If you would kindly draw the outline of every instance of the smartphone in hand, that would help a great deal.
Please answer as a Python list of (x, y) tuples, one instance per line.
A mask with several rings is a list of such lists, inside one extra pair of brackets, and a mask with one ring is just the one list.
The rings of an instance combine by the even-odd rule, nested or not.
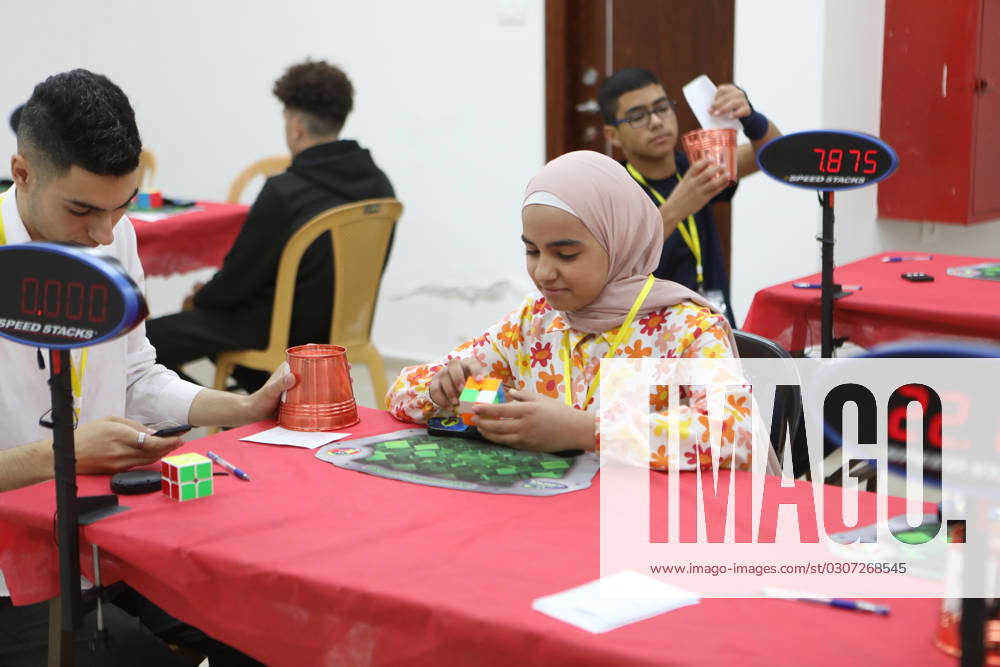
[(153, 436), (158, 437), (168, 437), (182, 435), (190, 431), (193, 427), (187, 424), (182, 425), (177, 425), (161, 428), (153, 433)]

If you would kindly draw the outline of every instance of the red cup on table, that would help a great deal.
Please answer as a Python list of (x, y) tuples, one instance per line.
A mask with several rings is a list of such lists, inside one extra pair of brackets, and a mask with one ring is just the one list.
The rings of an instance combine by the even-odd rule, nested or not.
[(729, 181), (735, 183), (737, 179), (737, 167), (736, 154), (737, 142), (735, 129), (702, 129), (688, 132), (681, 136), (683, 146), (691, 164), (703, 159), (707, 159), (723, 168)]
[(283, 393), (279, 411), (278, 424), (287, 429), (299, 431), (330, 431), (339, 430), (356, 424), (360, 421), (348, 367), (345, 348), (336, 345), (322, 344), (309, 344), (290, 348), (285, 352), (290, 371), (296, 376), (296, 385)]

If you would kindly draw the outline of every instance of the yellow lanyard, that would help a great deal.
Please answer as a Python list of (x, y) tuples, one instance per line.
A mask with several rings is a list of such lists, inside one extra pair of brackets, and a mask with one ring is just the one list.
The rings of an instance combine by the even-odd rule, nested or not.
[[(83, 378), (86, 370), (88, 355), (88, 348), (81, 351), (79, 368), (75, 367), (72, 361), (72, 353), (70, 357), (71, 383), (74, 400), (74, 411), (78, 420), (80, 416), (80, 405), (82, 401), (82, 390)], [(0, 245), (6, 245), (6, 238), (2, 210), (3, 205), (6, 199), (9, 190), (0, 195)]]
[[(639, 309), (645, 300), (655, 281), (654, 276), (650, 274), (638, 295), (604, 358), (612, 357), (631, 330), (631, 326)], [(570, 407), (573, 405), (572, 396), (571, 372), (569, 330), (564, 333), (561, 354), (564, 372), (565, 404)], [(586, 410), (593, 396), (594, 391), (599, 386), (600, 372), (600, 366), (590, 384), (581, 408)]]
[[(699, 288), (704, 284), (703, 269), (700, 241), (693, 213), (687, 217), (687, 228), (685, 228), (684, 221), (679, 222), (677, 229), (696, 260), (696, 278)], [(666, 200), (659, 191), (653, 188), (631, 163), (626, 163), (626, 167), (631, 176), (640, 184), (649, 190), (661, 206)], [(679, 182), (683, 179), (678, 172), (676, 175)]]

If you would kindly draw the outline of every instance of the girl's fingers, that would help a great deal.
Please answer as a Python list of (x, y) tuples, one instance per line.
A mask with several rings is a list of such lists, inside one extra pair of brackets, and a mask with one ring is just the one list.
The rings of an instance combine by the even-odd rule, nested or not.
[(462, 361), (466, 372), (465, 377), (472, 377), (479, 381), (483, 379), (485, 374), (486, 368), (481, 362), (474, 358), (469, 358)]
[(466, 379), (465, 369), (460, 361), (455, 360), (449, 367), (449, 373), (452, 385), (452, 403), (458, 405), (460, 395), (465, 385)]
[(478, 430), (485, 435), (493, 436), (512, 435), (519, 433), (522, 427), (519, 420), (515, 419), (483, 419), (481, 414), (477, 414), (474, 418), (474, 422)]

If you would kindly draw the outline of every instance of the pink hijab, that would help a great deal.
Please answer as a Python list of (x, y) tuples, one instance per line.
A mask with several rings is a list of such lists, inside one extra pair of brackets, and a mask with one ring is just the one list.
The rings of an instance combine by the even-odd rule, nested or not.
[[(580, 331), (597, 334), (621, 326), (647, 278), (657, 268), (663, 244), (662, 216), (646, 194), (621, 165), (608, 156), (592, 151), (575, 151), (563, 155), (549, 162), (528, 184), (525, 194), (526, 202), (533, 193), (544, 192), (550, 193), (569, 206), (609, 255), (609, 271), (606, 284), (598, 298), (582, 309), (562, 313), (571, 326)], [(657, 279), (639, 311), (643, 314), (688, 301), (710, 308), (711, 304), (699, 294), (675, 282)]]

